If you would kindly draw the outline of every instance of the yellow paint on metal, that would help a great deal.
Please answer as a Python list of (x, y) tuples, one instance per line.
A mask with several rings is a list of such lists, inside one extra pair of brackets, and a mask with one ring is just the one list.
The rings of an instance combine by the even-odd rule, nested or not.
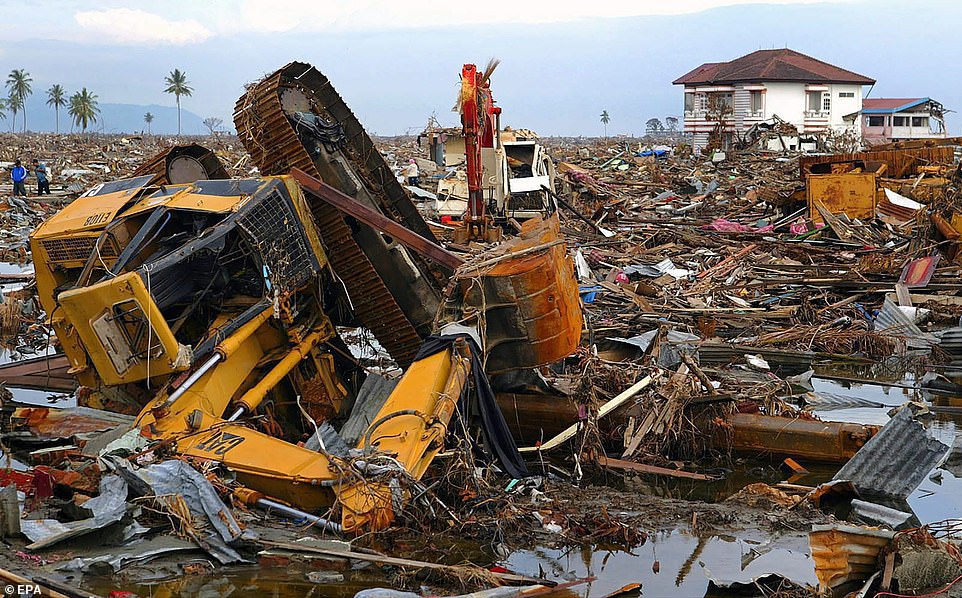
[(850, 219), (874, 219), (877, 202), (878, 178), (875, 173), (846, 173), (840, 174), (808, 175), (806, 179), (807, 197), (810, 219), (819, 223), (823, 221), (815, 206), (816, 202), (820, 202), (833, 214), (845, 213)]
[(131, 199), (140, 188), (89, 197), (80, 197), (69, 204), (53, 217), (42, 223), (34, 232), (32, 237), (39, 239), (90, 230), (102, 229), (105, 224), (114, 220), (117, 214)]
[[(470, 350), (464, 341), (458, 341), (453, 350), (446, 350), (414, 362), (410, 367), (373, 420), (366, 434), (361, 440), (359, 448), (373, 447), (392, 456), (416, 479), (420, 478), (443, 445), (449, 423), (470, 373)], [(346, 530), (366, 529), (375, 530), (387, 527), (393, 518), (391, 507), (391, 492), (385, 483), (363, 481), (338, 488), (338, 498), (342, 508), (342, 523)]]
[(75, 329), (103, 382), (108, 385), (124, 384), (187, 369), (190, 364), (188, 349), (178, 343), (157, 306), (153, 301), (143, 280), (135, 273), (128, 273), (90, 286), (66, 291), (60, 294), (59, 301), (67, 319)]

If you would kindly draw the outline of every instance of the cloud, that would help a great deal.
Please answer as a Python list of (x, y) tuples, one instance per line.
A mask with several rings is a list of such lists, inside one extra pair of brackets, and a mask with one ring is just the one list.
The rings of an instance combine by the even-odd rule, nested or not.
[(483, 10), (466, 11), (463, 4), (446, 0), (327, 0), (321, 10), (315, 0), (237, 0), (239, 4), (235, 19), (221, 22), (221, 32), (225, 34), (247, 31), (275, 32), (290, 31), (324, 31), (339, 30), (360, 31), (445, 26), (521, 23), (532, 24), (566, 22), (589, 18), (608, 18), (691, 14), (722, 7), (757, 4), (775, 5), (854, 2), (859, 0), (675, 0), (671, 2), (647, 2), (635, 0), (595, 0), (591, 2), (559, 2), (555, 0), (486, 0)]
[(129, 45), (157, 44), (180, 45), (203, 42), (212, 36), (212, 32), (195, 20), (170, 20), (156, 14), (140, 10), (123, 8), (77, 12), (74, 16), (77, 23), (83, 30), (92, 35), (85, 41), (93, 41)]

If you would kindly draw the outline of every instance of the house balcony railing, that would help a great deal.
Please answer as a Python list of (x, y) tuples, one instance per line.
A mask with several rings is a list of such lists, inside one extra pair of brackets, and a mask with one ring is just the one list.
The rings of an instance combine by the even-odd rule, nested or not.
[(830, 113), (822, 111), (805, 111), (803, 116), (807, 119), (828, 119)]

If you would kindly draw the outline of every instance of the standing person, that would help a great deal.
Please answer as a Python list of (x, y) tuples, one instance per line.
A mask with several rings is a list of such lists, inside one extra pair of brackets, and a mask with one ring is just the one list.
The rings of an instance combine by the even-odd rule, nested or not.
[(27, 175), (27, 171), (25, 167), (22, 166), (21, 160), (17, 159), (11, 173), (13, 184), (13, 196), (27, 196), (27, 194), (24, 182)]
[(37, 159), (33, 159), (33, 165), (34, 173), (37, 179), (37, 195), (39, 196), (45, 193), (50, 196), (50, 190), (48, 172), (47, 168), (44, 163), (40, 163)]
[(419, 186), (419, 170), (415, 159), (411, 158), (408, 165), (405, 170), (405, 175), (407, 176), (408, 184), (411, 186)]

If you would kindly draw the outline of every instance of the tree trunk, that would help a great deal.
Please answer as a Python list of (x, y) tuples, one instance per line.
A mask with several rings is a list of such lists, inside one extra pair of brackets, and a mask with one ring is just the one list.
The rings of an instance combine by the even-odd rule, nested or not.
[(55, 118), (56, 122), (56, 126), (55, 130), (57, 135), (59, 135), (59, 106), (55, 104), (55, 112), (56, 116)]
[(181, 134), (181, 110), (179, 98), (179, 93), (176, 98), (177, 100), (178, 122), (178, 136), (182, 135)]

